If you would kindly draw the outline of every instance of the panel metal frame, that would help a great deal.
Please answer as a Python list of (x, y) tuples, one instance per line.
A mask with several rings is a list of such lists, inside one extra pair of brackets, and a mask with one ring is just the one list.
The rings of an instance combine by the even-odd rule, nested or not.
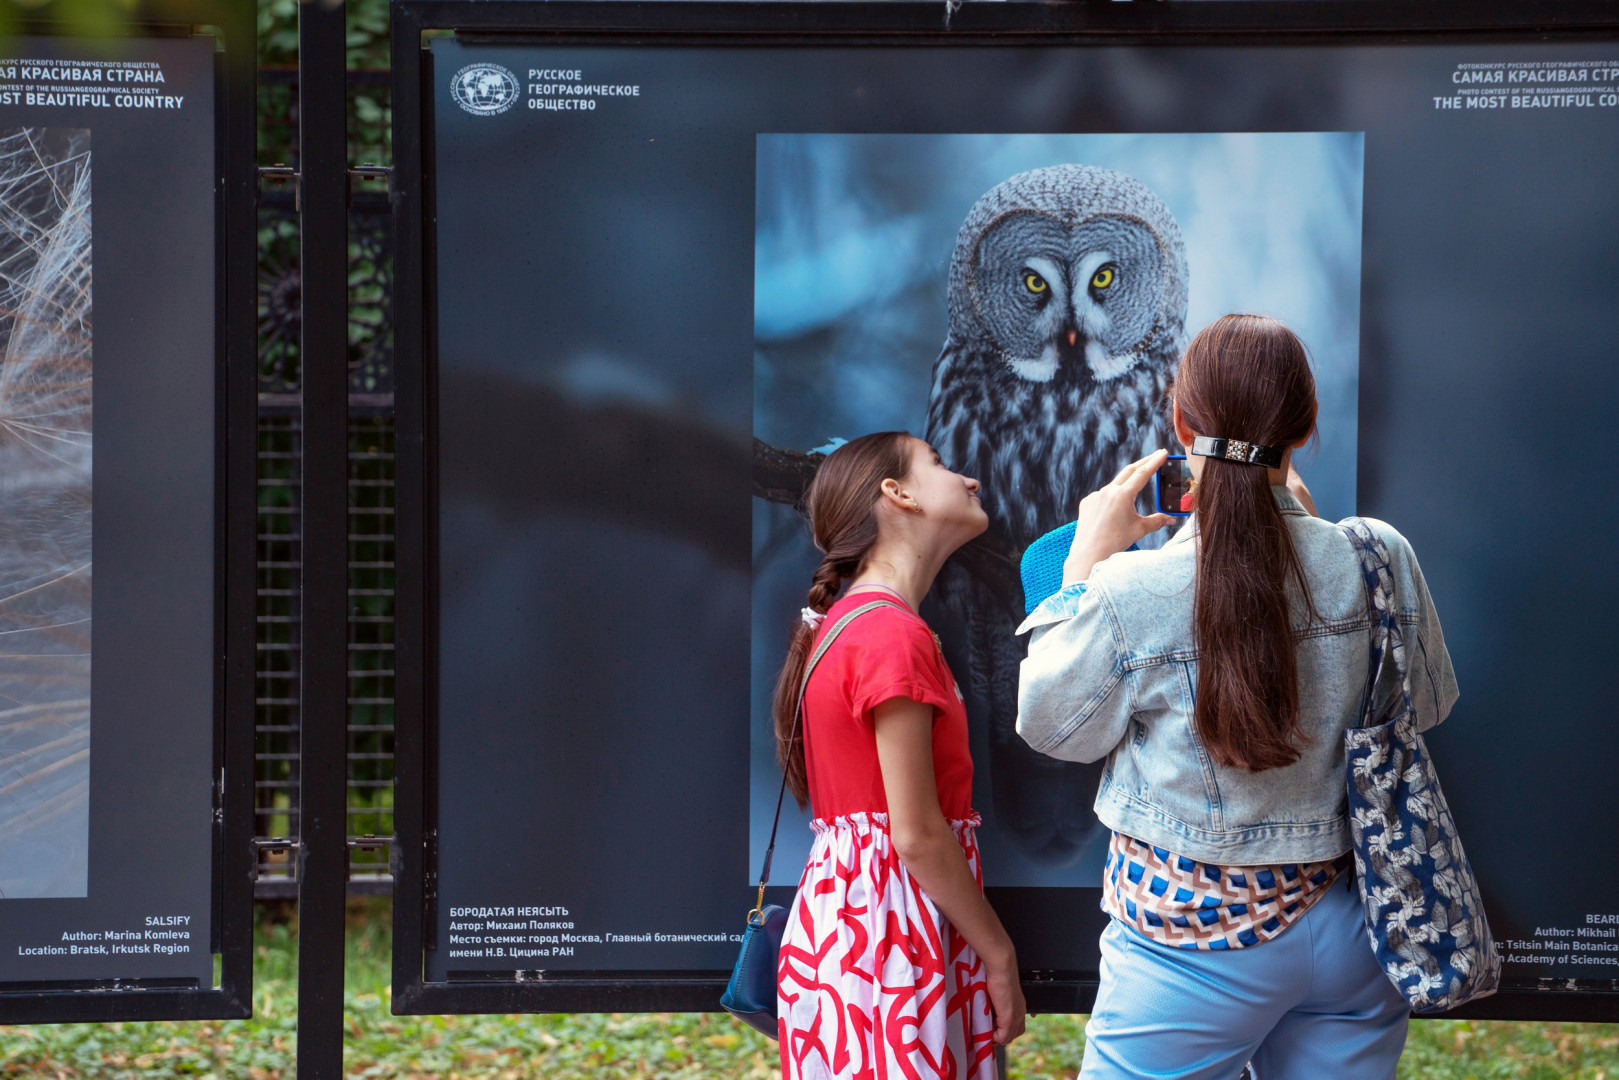
[[(257, 375), (256, 370), (256, 17), (252, 0), (136, 0), (125, 14), (121, 37), (185, 37), (204, 27), (220, 37), (215, 68), (216, 364), (214, 779), (211, 799), (214, 809), (210, 951), (220, 955), (219, 985), (192, 989), (117, 980), (30, 983), (26, 990), (0, 988), (0, 1024), (244, 1018), (251, 1015), (253, 902), (252, 887), (255, 601)], [(20, 35), (75, 36), (72, 4), (56, 0), (31, 11), (14, 26)]]
[(346, 119), (345, 3), (324, 1), (299, 4), (299, 155), (302, 388), (301, 392), (303, 535), (299, 836), (297, 852), (299, 917), (297, 1069), (306, 1080), (338, 1080), (342, 1077), (345, 905), (348, 858), (347, 833), (348, 421), (347, 313), (348, 185)]
[[(396, 498), (396, 824), (392, 1007), (395, 1014), (630, 1011), (715, 1011), (729, 972), (619, 972), (442, 983), (424, 981), (424, 953), (433, 947), (437, 871), (436, 582), (436, 372), (433, 134), (425, 33), (451, 31), (470, 40), (516, 44), (772, 46), (1241, 45), (1594, 42), (1619, 40), (1619, 1), (1593, 0), (1527, 4), (1506, 0), (1418, 4), (1389, 0), (1233, 0), (1211, 3), (986, 3), (844, 0), (770, 2), (706, 0), (392, 0), (392, 29), (395, 248)], [(1444, 1015), (1450, 1018), (1619, 1022), (1619, 980), (1546, 979), (1516, 982), (1490, 998)], [(1023, 984), (1030, 1012), (1089, 1012), (1098, 982), (1080, 973), (1024, 971)], [(738, 884), (737, 926), (752, 896)]]

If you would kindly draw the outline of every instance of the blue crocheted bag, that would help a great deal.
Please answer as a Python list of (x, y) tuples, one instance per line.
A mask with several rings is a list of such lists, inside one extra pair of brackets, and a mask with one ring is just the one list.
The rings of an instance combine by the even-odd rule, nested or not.
[[(1031, 614), (1039, 604), (1061, 590), (1064, 564), (1072, 544), (1077, 522), (1070, 522), (1041, 536), (1031, 543), (1022, 556), (1020, 570), (1025, 602), (1025, 615)], [(1125, 550), (1134, 551), (1139, 550), (1137, 543)]]
[(1023, 554), (1020, 567), (1025, 603), (1025, 615), (1031, 613), (1043, 601), (1061, 590), (1063, 569), (1073, 538), (1077, 522), (1071, 522), (1041, 536), (1032, 542)]
[[(1379, 964), (1416, 1013), (1442, 1012), (1497, 992), (1502, 965), (1486, 918), (1478, 888), (1412, 707), (1405, 643), (1394, 604), (1388, 551), (1364, 520), (1352, 517), (1340, 523), (1360, 559), (1372, 619), (1370, 683), (1364, 726), (1345, 731), (1348, 805), (1356, 871), (1371, 944)], [(1384, 665), (1393, 663), (1402, 691), (1380, 711), (1374, 702)]]

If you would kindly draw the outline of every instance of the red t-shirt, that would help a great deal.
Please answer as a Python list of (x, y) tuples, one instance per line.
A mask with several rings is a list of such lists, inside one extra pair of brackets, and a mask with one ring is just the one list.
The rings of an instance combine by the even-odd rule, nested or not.
[[(845, 814), (888, 811), (875, 740), (874, 707), (901, 696), (934, 707), (933, 758), (939, 802), (946, 819), (966, 818), (971, 811), (972, 766), (964, 701), (932, 633), (921, 618), (907, 609), (884, 607), (862, 614), (845, 628), (814, 670), (805, 695), (804, 738), (811, 804), (816, 817), (829, 820)], [(874, 590), (847, 595), (833, 604), (817, 634), (816, 643), (845, 613), (874, 600), (901, 602), (890, 594)]]

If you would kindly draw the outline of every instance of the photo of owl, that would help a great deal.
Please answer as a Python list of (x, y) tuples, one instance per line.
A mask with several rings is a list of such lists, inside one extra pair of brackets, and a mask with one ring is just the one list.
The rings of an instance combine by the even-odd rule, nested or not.
[[(1312, 350), (1322, 402), (1319, 451), (1301, 461), (1324, 514), (1336, 518), (1354, 512), (1362, 141), (1358, 132), (1270, 134), (1035, 136), (759, 136), (755, 257), (755, 449), (809, 462), (847, 438), (872, 430), (905, 429), (928, 439), (949, 468), (980, 479), (990, 531), (945, 566), (922, 613), (940, 634), (968, 704), (988, 885), (1096, 885), (1107, 836), (1091, 809), (1103, 764), (1061, 763), (1031, 751), (1015, 733), (1018, 670), (1027, 642), (1014, 633), (1026, 612), (1016, 560), (1033, 540), (1073, 519), (1078, 501), (1130, 461), (1171, 443), (1165, 391), (1189, 332), (1229, 310), (1274, 314), (1296, 328)], [(780, 613), (796, 612), (817, 557), (789, 496), (755, 499), (753, 839), (760, 852), (775, 789), (765, 704), (788, 628)]]

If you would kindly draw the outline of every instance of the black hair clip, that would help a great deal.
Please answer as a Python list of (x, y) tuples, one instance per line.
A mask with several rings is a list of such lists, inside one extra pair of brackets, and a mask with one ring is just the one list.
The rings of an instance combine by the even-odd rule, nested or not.
[(1280, 468), (1284, 452), (1280, 449), (1261, 445), (1241, 440), (1202, 436), (1195, 436), (1191, 452), (1196, 455), (1261, 466), (1268, 468)]

